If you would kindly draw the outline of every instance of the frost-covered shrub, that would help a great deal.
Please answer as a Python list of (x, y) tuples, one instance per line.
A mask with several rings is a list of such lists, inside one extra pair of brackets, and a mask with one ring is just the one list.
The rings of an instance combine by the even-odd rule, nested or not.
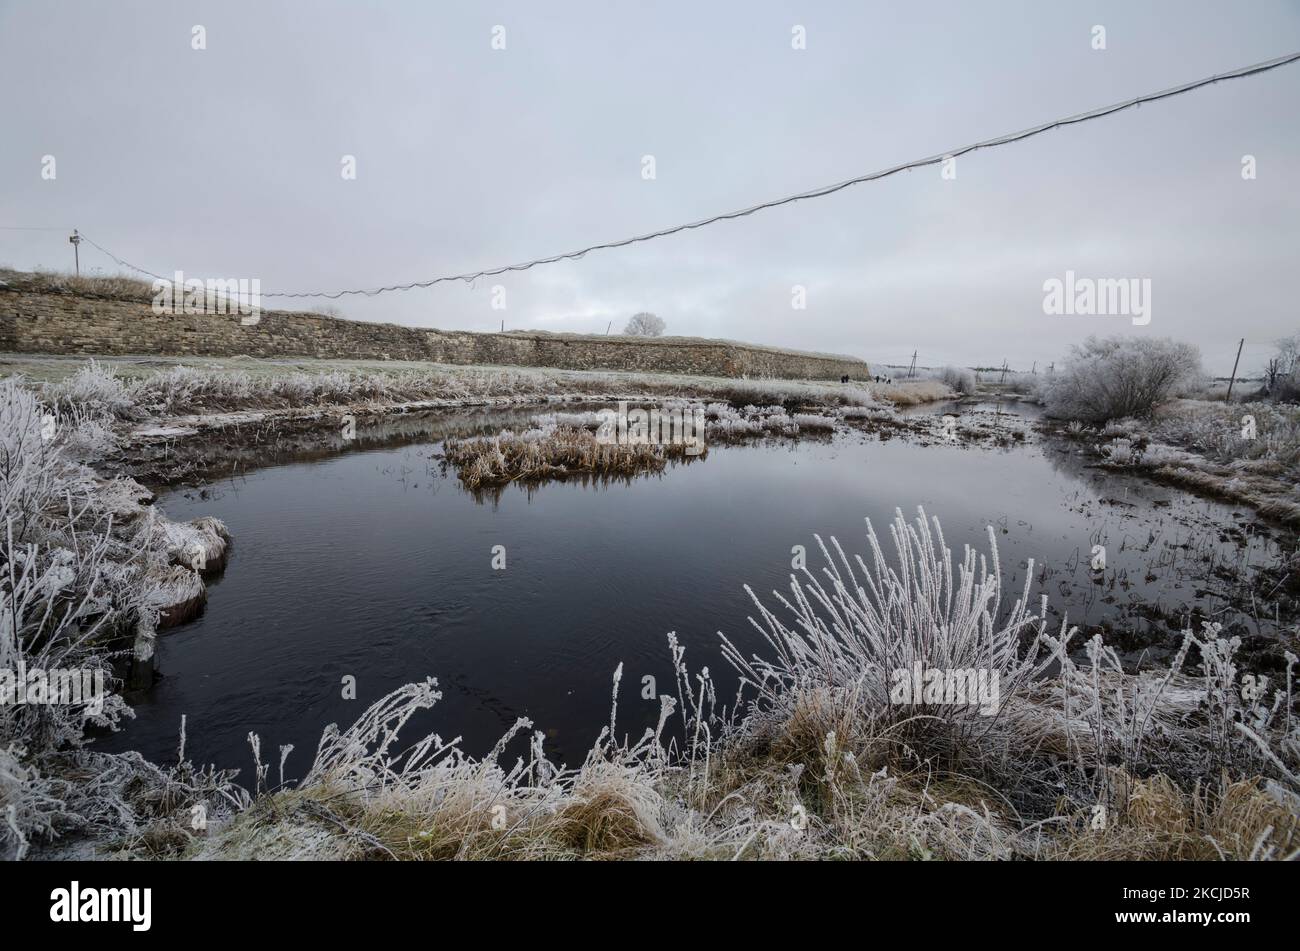
[(1164, 338), (1121, 337), (1101, 338), (1091, 337), (1082, 344), (1073, 347), (1067, 365), (1045, 379), (1042, 395), (1051, 416), (1097, 424), (1116, 418), (1149, 416), (1156, 407), (1175, 397), (1183, 388), (1196, 385), (1202, 373), (1199, 350), (1191, 345)]
[(893, 414), (890, 409), (877, 406), (845, 406), (838, 410), (839, 416), (844, 419), (857, 419), (890, 418)]
[(975, 373), (971, 369), (952, 366), (945, 366), (938, 375), (938, 379), (957, 393), (968, 396), (975, 395), (977, 388), (977, 382)]
[(707, 419), (740, 419), (742, 414), (728, 403), (715, 402), (705, 403), (704, 412)]
[(709, 438), (721, 442), (738, 440), (745, 437), (767, 435), (792, 435), (799, 431), (794, 419), (781, 405), (757, 406), (749, 403), (738, 412), (728, 405), (714, 403), (706, 407), (706, 433)]
[(69, 460), (84, 464), (92, 464), (109, 456), (118, 449), (118, 436), (110, 421), (98, 416), (86, 416), (67, 421), (62, 428), (64, 454)]
[(706, 420), (706, 438), (715, 441), (724, 442), (748, 436), (756, 436), (764, 433), (766, 429), (764, 419), (744, 418), (733, 416)]
[(801, 430), (824, 431), (834, 431), (836, 424), (836, 418), (819, 414), (797, 413), (792, 416), (793, 423)]
[[(981, 669), (997, 675), (1003, 693), (1021, 689), (1033, 674), (1036, 651), (1022, 649), (1022, 637), (1042, 630), (1046, 599), (1039, 614), (1029, 612), (1029, 588), (1033, 573), (1031, 559), (1022, 596), (1008, 612), (1001, 611), (1003, 592), (995, 532), (988, 530), (991, 555), (987, 560), (968, 545), (955, 573), (938, 519), (929, 520), (922, 510), (910, 525), (898, 510), (891, 531), (901, 568), (891, 565), (867, 519), (871, 561), (849, 560), (833, 537), (830, 550), (816, 537), (827, 565), (823, 580), (805, 569), (801, 580), (792, 575), (789, 597), (776, 596), (792, 617), (792, 624), (771, 611), (746, 587), (761, 616), (761, 622), (751, 619), (776, 654), (768, 659), (745, 655), (723, 636), (724, 656), (759, 694), (775, 702), (784, 694), (815, 685), (854, 684), (861, 703), (875, 715), (901, 718), (913, 716), (917, 710), (892, 706), (891, 688), (895, 671), (909, 671), (919, 662), (925, 670)], [(945, 714), (965, 718), (973, 711), (949, 708)]]
[(71, 832), (136, 834), (146, 811), (160, 811), (161, 802), (187, 808), (199, 793), (191, 778), (215, 792), (226, 780), (209, 773), (200, 781), (192, 771), (183, 779), (144, 762), (137, 754), (98, 754), (84, 746), (87, 726), (114, 728), (130, 712), (119, 695), (113, 666), (115, 637), (122, 629), (155, 622), (148, 572), (163, 565), (166, 553), (154, 544), (154, 531), (161, 527), (152, 507), (142, 519), (137, 497), (149, 494), (129, 479), (103, 480), (81, 463), (99, 461), (98, 453), (110, 444), (103, 413), (111, 413), (121, 394), (97, 367), (58, 391), (62, 414), (58, 417), (15, 380), (0, 381), (0, 667), (9, 690), (19, 686), (18, 672), (55, 671), (78, 682), (78, 691), (56, 702), (0, 703), (0, 858), (22, 857), (36, 841), (48, 841)]
[(151, 376), (134, 384), (133, 394), (138, 402), (158, 414), (183, 414), (235, 409), (247, 405), (254, 397), (255, 385), (248, 373), (241, 371), (214, 372), (209, 370), (178, 366)]
[(44, 384), (41, 395), (57, 414), (82, 418), (93, 417), (128, 420), (142, 418), (144, 414), (139, 408), (130, 387), (117, 375), (113, 368), (91, 359), (70, 376), (61, 381)]
[(1113, 439), (1108, 443), (1101, 446), (1102, 455), (1109, 461), (1117, 465), (1127, 466), (1140, 464), (1143, 460), (1143, 449), (1139, 448), (1128, 438), (1118, 437)]

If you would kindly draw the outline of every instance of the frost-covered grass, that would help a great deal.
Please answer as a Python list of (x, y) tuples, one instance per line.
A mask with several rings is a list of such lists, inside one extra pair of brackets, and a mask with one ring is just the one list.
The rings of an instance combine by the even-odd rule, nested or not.
[(1180, 399), (1166, 403), (1146, 419), (1115, 419), (1098, 430), (1072, 423), (1067, 434), (1093, 444), (1110, 465), (1130, 467), (1191, 490), (1248, 505), (1279, 521), (1300, 526), (1300, 406), (1264, 402), (1228, 403)]
[(911, 406), (926, 403), (953, 399), (957, 394), (941, 381), (931, 379), (909, 380), (900, 381), (896, 379), (894, 383), (871, 383), (869, 387), (873, 396), (896, 406)]
[[(1248, 402), (1228, 404), (1189, 400), (1175, 400), (1149, 419), (1136, 424), (1148, 439), (1186, 448), (1201, 454), (1214, 462), (1230, 465), (1245, 463), (1256, 469), (1268, 469), (1276, 472), (1300, 470), (1300, 406), (1262, 402)], [(1252, 420), (1255, 426), (1252, 434), (1247, 426)]]
[[(674, 635), (667, 636), (677, 682), (661, 697), (658, 724), (637, 738), (619, 732), (621, 666), (615, 673), (609, 723), (580, 764), (552, 763), (543, 752), (543, 733), (522, 718), (481, 761), (434, 734), (412, 744), (401, 727), (441, 697), (434, 680), (410, 685), (381, 700), (348, 729), (327, 728), (310, 773), (294, 787), (258, 795), (250, 808), (190, 843), (188, 857), (444, 859), (661, 858), (1008, 858), (1293, 859), (1300, 844), (1300, 740), (1292, 710), (1292, 657), (1284, 683), (1258, 685), (1238, 677), (1232, 658), (1239, 645), (1210, 626), (1187, 634), (1170, 669), (1133, 674), (1097, 636), (1087, 641), (1083, 664), (1067, 649), (1075, 629), (1051, 633), (1026, 596), (1005, 607), (996, 547), (953, 558), (936, 523), (922, 514), (910, 525), (900, 514), (890, 529), (894, 552), (889, 556), (868, 522), (866, 558), (847, 556), (834, 539), (821, 549), (826, 565), (791, 578), (789, 594), (755, 599), (765, 650), (749, 655), (724, 638), (723, 655), (742, 677), (742, 695), (720, 707), (707, 667), (692, 672)], [(967, 706), (897, 704), (892, 695), (892, 671), (916, 661), (928, 667), (981, 667), (1000, 674), (1000, 699), (993, 716)], [(515, 738), (530, 738), (526, 756), (505, 755)]]
[(29, 273), (0, 268), (0, 279), (23, 284), (26, 289), (90, 296), (119, 297), (149, 300), (153, 298), (152, 282), (127, 274), (77, 276), (71, 273), (39, 269)]
[(836, 427), (836, 418), (820, 414), (804, 413), (796, 413), (791, 415), (792, 423), (802, 431), (833, 431)]
[(406, 364), (393, 370), (374, 367), (339, 369), (328, 363), (257, 370), (208, 366), (176, 366), (138, 376), (125, 376), (110, 362), (92, 360), (65, 377), (37, 384), (44, 398), (67, 413), (83, 408), (127, 422), (172, 416), (369, 404), (376, 406), (409, 404), (423, 401), (464, 402), (505, 399), (520, 402), (589, 398), (603, 400), (629, 396), (698, 399), (726, 402), (736, 407), (752, 404), (778, 404), (789, 410), (880, 404), (869, 389), (858, 385), (795, 380), (754, 380), (608, 371), (563, 371), (534, 368), (424, 365)]
[(68, 836), (134, 835), (168, 809), (213, 801), (214, 808), (241, 804), (222, 776), (185, 765), (162, 771), (135, 755), (106, 755), (87, 748), (84, 735), (88, 726), (114, 729), (131, 712), (123, 700), (113, 661), (147, 660), (162, 613), (177, 603), (165, 596), (176, 571), (196, 573), (175, 563), (201, 554), (188, 551), (200, 530), (172, 524), (141, 503), (149, 494), (128, 479), (104, 480), (88, 467), (106, 447), (106, 422), (92, 412), (113, 413), (113, 400), (81, 403), (59, 417), (29, 390), (11, 381), (0, 381), (0, 680), (0, 694), (15, 687), (23, 671), (62, 671), (102, 681), (103, 696), (62, 698), (63, 702), (14, 703), (12, 697), (0, 696), (0, 857), (22, 857), (36, 843), (46, 845)]

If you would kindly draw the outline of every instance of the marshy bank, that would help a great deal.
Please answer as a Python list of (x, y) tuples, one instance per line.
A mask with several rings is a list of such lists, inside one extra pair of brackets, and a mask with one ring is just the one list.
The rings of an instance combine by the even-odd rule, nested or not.
[[(826, 383), (797, 380), (720, 378), (651, 373), (567, 371), (511, 367), (471, 367), (379, 361), (210, 359), (184, 362), (160, 357), (116, 358), (86, 362), (69, 358), (10, 355), (0, 360), (0, 368), (37, 389), (47, 404), (60, 412), (100, 420), (113, 438), (97, 464), (131, 475), (151, 485), (237, 473), (240, 465), (264, 452), (345, 448), (354, 429), (401, 429), (403, 417), (442, 410), (635, 401), (646, 403), (668, 400), (722, 401), (738, 408), (747, 404), (778, 405), (792, 412), (837, 407), (890, 406), (889, 400), (875, 396), (873, 383)], [(949, 398), (952, 392), (930, 380), (887, 389), (889, 398), (909, 405)]]
[(1076, 422), (1059, 424), (1055, 429), (1060, 435), (1092, 448), (1102, 465), (1139, 472), (1155, 480), (1255, 509), (1265, 519), (1300, 529), (1300, 405), (1262, 402), (1221, 403), (1180, 398), (1161, 406), (1147, 419), (1122, 418), (1092, 428)]
[[(338, 450), (298, 457), (283, 443), (233, 474), (168, 491), (157, 500), (172, 518), (221, 517), (235, 540), (225, 572), (210, 583), (207, 612), (159, 640), (163, 676), (124, 731), (91, 744), (104, 763), (140, 750), (168, 793), (132, 807), (135, 827), (93, 826), (101, 854), (421, 857), (684, 856), (719, 857), (1065, 857), (1080, 855), (1283, 857), (1294, 850), (1290, 694), (1284, 614), (1271, 623), (1267, 601), (1255, 616), (1195, 581), (1206, 562), (1250, 575), (1275, 561), (1286, 542), (1233, 518), (1232, 510), (1132, 476), (1097, 469), (1070, 444), (1037, 438), (1032, 417), (968, 403), (902, 412), (844, 402), (818, 413), (836, 423), (810, 439), (777, 422), (737, 441), (712, 440), (706, 460), (628, 479), (547, 481), (475, 492), (441, 464), (444, 440), (536, 426), (539, 408), (445, 410), (360, 419), (350, 440), (330, 426)], [(807, 606), (844, 612), (801, 648), (745, 596), (746, 583), (778, 617), (786, 610), (768, 591), (827, 578), (815, 533), (876, 564), (862, 518), (884, 528), (901, 499), (942, 517), (944, 542), (891, 550), (914, 529), (895, 525), (882, 564), (938, 567), (969, 542), (1001, 569), (976, 588), (939, 592), (877, 578), (883, 601), (851, 586)], [(922, 645), (1006, 675), (1004, 714), (990, 722), (943, 708), (899, 711), (879, 699), (890, 668)], [(1270, 641), (1268, 709), (1240, 697), (1247, 637)], [(897, 613), (906, 604), (932, 604), (954, 639), (941, 642)], [(196, 779), (186, 760), (242, 769), (241, 786)], [(1096, 629), (1145, 632), (1123, 653), (1088, 644)], [(861, 598), (897, 622), (882, 629), (846, 606)], [(185, 824), (194, 801), (208, 802), (213, 822), (200, 833)], [(1062, 612), (1084, 631), (1056, 647)], [(729, 409), (746, 426), (779, 413), (745, 413), (746, 401)], [(1023, 590), (1029, 615), (1049, 595), (1043, 621), (1011, 609)], [(1099, 580), (1088, 561), (1099, 542), (1110, 556)], [(318, 747), (322, 723), (354, 724)], [(435, 729), (461, 743), (410, 744)], [(621, 676), (611, 719), (609, 676)], [(719, 630), (735, 648), (719, 658)], [(1263, 740), (1276, 764), (1237, 725)], [(1098, 805), (1113, 820), (1094, 826)]]

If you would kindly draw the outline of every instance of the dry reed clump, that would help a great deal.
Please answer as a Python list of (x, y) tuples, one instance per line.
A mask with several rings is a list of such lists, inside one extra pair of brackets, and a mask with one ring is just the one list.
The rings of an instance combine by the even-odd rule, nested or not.
[(869, 385), (871, 395), (878, 400), (883, 400), (896, 406), (912, 406), (924, 403), (941, 401), (953, 399), (957, 394), (947, 385), (940, 380), (920, 379), (916, 380), (898, 381), (892, 383), (874, 383)]
[[(896, 556), (887, 558), (868, 522), (869, 560), (847, 557), (832, 539), (822, 571), (793, 577), (779, 616), (754, 598), (768, 656), (746, 655), (724, 639), (724, 653), (740, 674), (747, 697), (719, 713), (709, 670), (688, 671), (682, 646), (669, 635), (676, 695), (662, 695), (659, 723), (636, 741), (616, 738), (620, 668), (616, 671), (609, 724), (576, 768), (549, 762), (534, 731), (527, 754), (504, 766), (506, 746), (533, 726), (522, 720), (480, 761), (433, 735), (398, 753), (397, 733), (415, 710), (434, 705), (439, 696), (432, 681), (402, 689), (378, 703), (347, 731), (327, 728), (311, 772), (298, 787), (259, 795), (252, 807), (190, 847), (195, 857), (256, 856), (341, 858), (875, 858), (1177, 858), (1275, 859), (1296, 857), (1300, 833), (1300, 736), (1292, 710), (1292, 680), (1265, 686), (1238, 677), (1233, 658), (1240, 641), (1222, 638), (1214, 624), (1187, 634), (1170, 668), (1131, 675), (1098, 636), (1088, 640), (1081, 665), (1067, 649), (1075, 628), (1052, 636), (1022, 598), (1003, 612), (996, 549), (953, 559), (936, 524), (921, 516), (910, 525), (899, 515), (890, 529)], [(889, 691), (891, 669), (911, 658), (932, 665), (986, 665), (1002, 675), (998, 709), (986, 716), (961, 705), (899, 704)], [(1193, 649), (1201, 663), (1186, 670)]]
[(470, 488), (582, 476), (613, 477), (661, 471), (670, 461), (685, 461), (691, 458), (684, 444), (633, 444), (602, 443), (590, 430), (564, 425), (551, 430), (531, 430), (521, 433), (507, 431), (495, 436), (448, 440), (443, 446), (443, 456), (448, 463), (455, 467), (462, 482)]
[[(468, 488), (475, 489), (517, 482), (527, 483), (578, 476), (625, 477), (663, 470), (668, 463), (706, 457), (705, 441), (736, 442), (754, 437), (835, 432), (839, 417), (812, 413), (787, 413), (782, 405), (746, 406), (738, 410), (727, 403), (709, 403), (697, 408), (704, 423), (704, 433), (691, 432), (689, 438), (660, 443), (608, 442), (594, 431), (611, 426), (614, 418), (610, 410), (577, 413), (553, 412), (532, 417), (534, 428), (520, 433), (507, 430), (497, 435), (447, 440), (442, 454)], [(692, 409), (687, 401), (665, 401), (662, 412), (681, 411), (689, 415)]]
[(1295, 857), (1300, 850), (1300, 817), (1252, 779), (1195, 785), (1189, 792), (1178, 788), (1168, 777), (1159, 774), (1143, 779), (1124, 778), (1125, 796), (1113, 811), (1084, 813), (1072, 818), (1073, 835), (1054, 843), (1049, 858), (1093, 860), (1205, 861), (1232, 859), (1278, 859)]

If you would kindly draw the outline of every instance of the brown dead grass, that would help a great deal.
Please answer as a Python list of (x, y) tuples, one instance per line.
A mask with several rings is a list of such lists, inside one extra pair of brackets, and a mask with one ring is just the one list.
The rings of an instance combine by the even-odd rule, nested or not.
[[(570, 426), (562, 426), (531, 439), (508, 431), (497, 436), (448, 441), (444, 446), (444, 457), (456, 470), (463, 483), (470, 489), (502, 485), (514, 482), (533, 482), (577, 476), (615, 477), (662, 471), (671, 460), (688, 460), (685, 445), (625, 445), (600, 443), (592, 431)], [(703, 449), (697, 459), (708, 453)]]
[(1182, 791), (1164, 774), (1125, 783), (1126, 796), (1095, 829), (1093, 815), (1080, 815), (1070, 832), (1058, 839), (1052, 858), (1092, 860), (1196, 861), (1286, 858), (1300, 848), (1300, 819), (1262, 789), (1259, 779), (1226, 780), (1214, 787), (1201, 785), (1189, 792)]

